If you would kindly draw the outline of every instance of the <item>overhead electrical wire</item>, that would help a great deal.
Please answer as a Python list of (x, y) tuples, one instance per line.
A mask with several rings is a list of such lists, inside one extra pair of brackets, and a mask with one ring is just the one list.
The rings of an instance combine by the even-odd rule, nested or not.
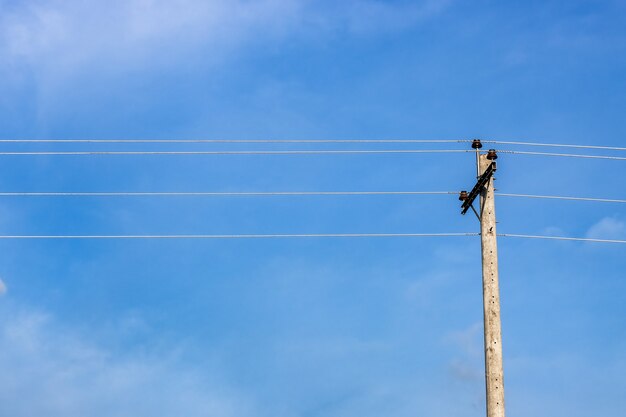
[(602, 146), (569, 144), (547, 143), (532, 142), (512, 141), (484, 140), (481, 140), (482, 143), (490, 144), (509, 145), (535, 146), (538, 147), (554, 147), (567, 148), (586, 149), (605, 150), (622, 151), (626, 151), (626, 147)]
[[(449, 153), (472, 153), (476, 151), (469, 149), (391, 149), (378, 150), (374, 149), (362, 150), (344, 150), (242, 150), (226, 151), (222, 150), (216, 151), (32, 151), (0, 152), (0, 156), (95, 156), (100, 155), (104, 156), (111, 155), (224, 155), (326, 155), (375, 154), (426, 154)], [(626, 160), (626, 157), (622, 157), (605, 155), (593, 155), (526, 151), (505, 150), (497, 150), (498, 153), (505, 154), (531, 155), (595, 159), (622, 160)]]
[[(130, 143), (142, 144), (149, 143), (167, 143), (171, 144), (182, 143), (201, 143), (224, 144), (235, 144), (239, 143), (252, 144), (256, 143), (263, 144), (327, 144), (340, 143), (345, 144), (352, 143), (359, 144), (363, 143), (370, 144), (395, 143), (415, 144), (418, 143), (430, 144), (441, 143), (469, 143), (473, 140), (465, 139), (433, 140), (429, 139), (422, 140), (418, 139), (0, 139), (0, 143), (96, 143), (100, 144), (111, 143), (119, 144)], [(583, 149), (626, 151), (626, 147), (606, 146), (575, 144), (551, 143), (519, 141), (511, 141), (491, 140), (487, 139), (480, 142), (487, 144), (508, 145), (542, 147), (553, 147)]]
[(459, 192), (451, 191), (276, 191), (270, 192), (0, 192), (0, 197), (7, 196), (106, 196), (104, 197), (113, 196), (339, 196), (362, 195), (434, 195), (457, 194)]
[(595, 198), (585, 197), (556, 196), (548, 195), (535, 195), (523, 194), (503, 193), (497, 192), (495, 193), (497, 196), (512, 197), (522, 198), (545, 199), (565, 200), (582, 201), (596, 202), (619, 203), (626, 203), (626, 200), (622, 199)]
[[(424, 154), (447, 153), (465, 153), (476, 152), (471, 149), (343, 149), (339, 150), (331, 149), (292, 149), (288, 150), (196, 150), (174, 151), (167, 150), (149, 151), (12, 151), (0, 151), (0, 156), (61, 156), (136, 155), (299, 155), (386, 154)], [(201, 140), (196, 140), (47, 140), (0, 140), (6, 142), (43, 142), (66, 143), (102, 143), (106, 142), (121, 143), (173, 143), (177, 142), (192, 143), (339, 143), (453, 143), (470, 142), (466, 140), (425, 140), (421, 141), (413, 140), (286, 140)], [(512, 150), (508, 149), (501, 149), (497, 151), (502, 154), (527, 155), (614, 160), (626, 160), (626, 157), (607, 155), (595, 155)], [(554, 144), (544, 144), (525, 142), (484, 141), (485, 143), (502, 144), (525, 144), (541, 146), (558, 146)], [(567, 147), (621, 150), (626, 148), (608, 147), (595, 147), (583, 145), (562, 145)]]
[(503, 150), (497, 150), (498, 153), (505, 154), (531, 155), (562, 157), (578, 158), (597, 159), (620, 160), (626, 160), (626, 157), (611, 156), (605, 155), (597, 155), (577, 154), (559, 153), (543, 152), (525, 151)]
[[(156, 191), (154, 192), (0, 192), (0, 197), (114, 197), (119, 196), (140, 197), (165, 196), (163, 197), (190, 196), (213, 196), (217, 197), (222, 196), (299, 196), (369, 196), (402, 195), (458, 195), (459, 191), (247, 191), (205, 192), (201, 191), (179, 192)], [(581, 201), (613, 203), (626, 203), (626, 199), (618, 199), (583, 197), (505, 193), (496, 192), (496, 196), (522, 198)]]
[(332, 233), (310, 234), (189, 234), (161, 235), (0, 235), (0, 239), (250, 239), (293, 238), (350, 238), (373, 237), (448, 237), (479, 236), (479, 233), (467, 233), (463, 232), (461, 233)]
[(462, 153), (475, 152), (472, 150), (448, 149), (422, 150), (406, 150), (400, 149), (398, 150), (256, 150), (234, 151), (43, 151), (21, 152), (0, 152), (1, 156), (23, 156), (46, 155), (50, 156), (67, 155), (71, 156), (74, 155), (295, 155), (318, 154), (417, 154), (440, 153)]
[[(56, 240), (105, 239), (275, 239), (298, 238), (392, 238), (402, 237), (404, 238), (419, 237), (472, 237), (479, 236), (479, 233), (465, 232), (459, 233), (331, 233), (309, 234), (184, 234), (162, 235), (0, 235), (0, 239), (34, 239), (41, 240), (45, 239)], [(626, 240), (612, 239), (583, 238), (555, 236), (533, 235), (502, 233), (497, 236), (502, 237), (552, 240), (626, 244)]]
[(510, 234), (506, 233), (504, 234), (498, 234), (498, 236), (507, 237), (533, 239), (557, 240), (568, 241), (596, 242), (601, 243), (611, 243), (626, 244), (626, 240), (612, 239), (583, 238), (573, 237), (550, 236), (536, 235), (514, 234)]
[(388, 140), (382, 139), (376, 139), (372, 140), (364, 139), (329, 140), (317, 139), (288, 139), (284, 140), (274, 139), (257, 139), (246, 140), (236, 139), (232, 140), (226, 139), (125, 139), (37, 139), (30, 140), (26, 139), (0, 139), (0, 143), (102, 143), (205, 143), (232, 144), (240, 143), (251, 144), (257, 143), (264, 144), (270, 143), (273, 144), (307, 144), (358, 143), (365, 143), (369, 144), (376, 143), (408, 143), (412, 144), (419, 143), (431, 144), (440, 143), (468, 143), (472, 140), (398, 140), (392, 139)]

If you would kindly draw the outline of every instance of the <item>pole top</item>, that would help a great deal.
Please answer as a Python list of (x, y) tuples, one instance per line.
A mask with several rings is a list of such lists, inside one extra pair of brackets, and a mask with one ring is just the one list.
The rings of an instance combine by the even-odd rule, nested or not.
[(472, 145), (471, 145), (473, 149), (479, 149), (483, 147), (483, 146), (480, 139), (473, 139), (472, 141)]

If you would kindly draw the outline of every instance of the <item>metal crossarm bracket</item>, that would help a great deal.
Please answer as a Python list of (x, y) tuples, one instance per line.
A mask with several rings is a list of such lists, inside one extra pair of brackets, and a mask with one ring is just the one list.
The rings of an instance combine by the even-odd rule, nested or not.
[(493, 175), (496, 170), (496, 163), (492, 162), (489, 166), (479, 178), (477, 182), (471, 191), (463, 201), (462, 206), (462, 210), (461, 214), (465, 214), (471, 208), (475, 211), (473, 207), (473, 202), (480, 194)]

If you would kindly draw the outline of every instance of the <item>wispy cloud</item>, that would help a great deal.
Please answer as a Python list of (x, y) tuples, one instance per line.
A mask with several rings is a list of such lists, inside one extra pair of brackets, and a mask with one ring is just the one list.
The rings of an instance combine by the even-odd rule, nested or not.
[(482, 323), (477, 322), (460, 331), (451, 332), (446, 336), (444, 341), (454, 346), (458, 352), (458, 357), (450, 361), (448, 365), (448, 370), (453, 379), (464, 382), (474, 382), (479, 381), (482, 377), (482, 373), (479, 364), (483, 354), (482, 347), (482, 331), (483, 327)]
[[(344, 2), (317, 2), (305, 0), (263, 0), (251, 2), (240, 0), (212, 0), (208, 1), (188, 0), (114, 0), (103, 3), (91, 3), (76, 1), (40, 0), (19, 5), (4, 4), (1, 11), (0, 52), (6, 60), (23, 62), (48, 70), (66, 70), (94, 63), (101, 69), (112, 67), (130, 69), (138, 65), (144, 68), (156, 65), (174, 65), (175, 58), (186, 52), (201, 53), (193, 61), (210, 61), (248, 42), (283, 39), (299, 34), (324, 35), (338, 31), (359, 34), (403, 29), (438, 14), (448, 6), (450, 0), (426, 0), (418, 2), (396, 3), (368, 0), (356, 0)], [(183, 61), (175, 65), (186, 65)]]
[(602, 239), (621, 239), (626, 238), (626, 222), (625, 222), (614, 217), (605, 217), (589, 228), (586, 236), (589, 238)]
[(204, 2), (192, 0), (176, 0), (172, 1), (150, 0), (112, 1), (98, 4), (73, 1), (68, 2), (52, 0), (31, 2), (20, 6), (5, 6), (2, 15), (2, 49), (5, 56), (47, 69), (54, 68), (61, 70), (94, 63), (105, 67), (118, 67), (123, 64), (124, 68), (131, 69), (139, 63), (144, 67), (152, 65), (162, 65), (184, 52), (206, 45), (204, 58), (210, 59), (212, 54), (220, 53), (247, 38), (261, 34), (268, 36), (279, 33), (293, 20), (299, 9), (297, 2), (286, 0), (265, 0), (254, 2), (215, 0)]
[(5, 314), (8, 309), (3, 309), (3, 317), (0, 323), (0, 348), (3, 353), (0, 362), (3, 371), (0, 377), (0, 398), (3, 414), (15, 417), (30, 416), (167, 416), (212, 416), (219, 417), (252, 415), (244, 397), (233, 393), (222, 383), (179, 364), (177, 360), (168, 354), (119, 354), (85, 340), (85, 334), (62, 327), (51, 316), (31, 311)]
[(470, 325), (463, 330), (450, 332), (444, 340), (454, 345), (466, 356), (474, 358), (482, 356), (482, 335), (483, 325), (479, 321)]

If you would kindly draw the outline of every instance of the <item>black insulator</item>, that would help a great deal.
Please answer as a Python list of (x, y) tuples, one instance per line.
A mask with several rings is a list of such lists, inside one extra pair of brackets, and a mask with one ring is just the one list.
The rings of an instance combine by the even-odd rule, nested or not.
[(473, 145), (471, 145), (473, 149), (479, 149), (483, 146), (480, 140), (481, 139), (473, 139), (472, 144)]
[(468, 195), (467, 191), (463, 190), (465, 191), (461, 191), (459, 195), (459, 199), (460, 201), (464, 201), (467, 200), (468, 196)]
[(497, 154), (495, 149), (490, 149), (487, 154), (487, 159), (492, 160), (494, 160), (498, 158)]

